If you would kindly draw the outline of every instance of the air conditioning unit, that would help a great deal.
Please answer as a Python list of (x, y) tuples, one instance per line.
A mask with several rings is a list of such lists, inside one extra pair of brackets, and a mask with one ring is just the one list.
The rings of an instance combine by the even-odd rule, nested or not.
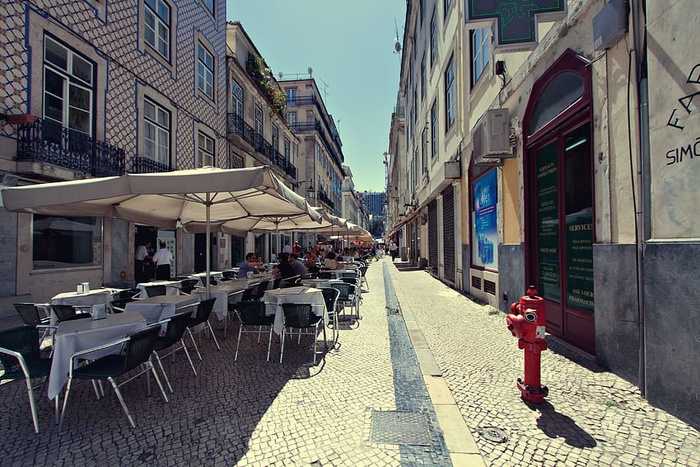
[(507, 108), (489, 109), (485, 113), (478, 121), (473, 131), (474, 163), (477, 165), (502, 165), (502, 159), (515, 157), (516, 155), (511, 146), (509, 139), (509, 113)]

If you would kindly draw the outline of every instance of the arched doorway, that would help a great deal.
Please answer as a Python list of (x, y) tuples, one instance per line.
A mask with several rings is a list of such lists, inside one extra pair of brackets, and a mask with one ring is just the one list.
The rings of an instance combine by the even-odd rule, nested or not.
[(595, 236), (594, 223), (592, 118), (591, 101), (591, 79), (587, 60), (568, 49), (544, 75), (535, 82), (525, 114), (524, 125), (526, 157), (525, 161), (526, 213), (526, 230), (527, 278), (545, 299), (548, 331), (590, 353), (595, 354), (593, 263), (592, 248)]

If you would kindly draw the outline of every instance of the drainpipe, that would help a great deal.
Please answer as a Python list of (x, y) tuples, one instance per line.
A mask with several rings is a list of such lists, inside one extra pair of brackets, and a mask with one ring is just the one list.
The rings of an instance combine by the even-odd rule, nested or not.
[(640, 152), (638, 162), (638, 174), (641, 185), (639, 191), (641, 202), (635, 211), (637, 286), (639, 349), (638, 386), (641, 395), (645, 397), (646, 389), (646, 346), (645, 323), (644, 274), (644, 254), (645, 246), (650, 237), (649, 206), (650, 183), (649, 172), (650, 155), (649, 130), (648, 84), (646, 54), (646, 0), (634, 0), (630, 3), (634, 37), (635, 77), (637, 81), (639, 108), (639, 142)]

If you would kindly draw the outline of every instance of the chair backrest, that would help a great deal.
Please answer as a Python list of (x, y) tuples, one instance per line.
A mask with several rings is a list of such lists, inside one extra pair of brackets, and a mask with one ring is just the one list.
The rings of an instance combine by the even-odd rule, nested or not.
[(252, 300), (248, 301), (242, 301), (236, 304), (242, 324), (245, 325), (269, 325), (272, 317), (266, 316), (265, 311), (266, 306), (264, 302), (256, 300)]
[(124, 298), (126, 299), (122, 299), (112, 300), (110, 303), (110, 308), (112, 309), (114, 313), (119, 313), (124, 312), (127, 303), (137, 300), (134, 298)]
[(310, 326), (311, 308), (312, 310), (311, 304), (297, 303), (284, 303), (282, 304), (285, 320), (285, 326), (295, 328), (304, 328)]
[(160, 330), (160, 326), (154, 326), (129, 336), (129, 340), (125, 344), (123, 352), (125, 356), (123, 373), (135, 368), (142, 363), (147, 361), (155, 348), (156, 343)]
[(326, 271), (320, 271), (318, 274), (318, 278), (321, 279), (331, 279), (334, 277), (333, 273)]
[(181, 287), (180, 289), (182, 292), (190, 294), (194, 289), (199, 282), (199, 280), (197, 279), (192, 279), (188, 278), (180, 281)]
[(113, 300), (131, 299), (132, 298), (139, 296), (141, 294), (141, 290), (136, 288), (130, 288), (132, 289), (128, 289), (120, 291), (112, 295)]
[[(37, 360), (40, 358), (39, 341), (39, 333), (37, 327), (32, 325), (27, 325), (0, 331), (0, 347), (20, 353), (26, 360)], [(0, 352), (0, 361), (1, 362), (6, 374), (13, 374), (22, 373), (21, 366), (17, 357)]]
[(155, 347), (156, 350), (161, 350), (169, 347), (182, 339), (184, 333), (191, 319), (191, 313), (186, 312), (177, 314), (168, 319), (165, 335), (161, 337), (158, 337)]
[(166, 295), (166, 286), (164, 285), (152, 285), (150, 286), (145, 286), (146, 294), (150, 297), (158, 296), (162, 296)]
[(14, 306), (22, 320), (26, 325), (35, 326), (41, 323), (41, 316), (39, 312), (38, 307), (33, 303), (14, 303)]
[(368, 265), (364, 264), (365, 265), (360, 266), (359, 270), (361, 274), (362, 277), (365, 277), (367, 269), (368, 269)]
[(263, 296), (269, 284), (269, 280), (265, 280), (265, 281), (260, 282), (257, 287), (256, 291), (253, 296), (253, 300), (260, 300)]
[(353, 285), (357, 284), (357, 279), (349, 277), (341, 277), (340, 280), (345, 283), (349, 284), (353, 284)]
[(52, 310), (56, 316), (59, 322), (64, 321), (72, 320), (77, 318), (77, 314), (73, 306), (69, 305), (51, 305)]
[(222, 271), (222, 277), (226, 279), (232, 279), (236, 277), (236, 272), (234, 271)]
[(338, 290), (339, 294), (338, 301), (342, 302), (351, 301), (355, 299), (355, 285), (343, 282), (331, 282), (330, 287)]
[(190, 326), (193, 326), (197, 324), (203, 323), (207, 321), (212, 311), (213, 307), (216, 297), (215, 297), (200, 301), (197, 308), (195, 320), (190, 322)]
[(339, 290), (331, 287), (321, 287), (320, 289), (322, 292), (328, 313), (333, 313), (336, 308), (336, 303), (340, 294)]
[(241, 298), (241, 301), (248, 301), (252, 300), (253, 296), (253, 292), (255, 291), (255, 287), (250, 287), (245, 290), (244, 291)]

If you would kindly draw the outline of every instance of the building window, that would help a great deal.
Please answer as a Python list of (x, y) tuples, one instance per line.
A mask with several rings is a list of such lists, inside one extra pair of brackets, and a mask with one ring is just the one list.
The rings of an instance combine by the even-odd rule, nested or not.
[(101, 264), (102, 240), (102, 219), (93, 217), (68, 217), (37, 215), (33, 215), (33, 269), (55, 269), (86, 266), (96, 266)]
[(206, 8), (212, 16), (215, 16), (215, 0), (202, 0), (203, 3)]
[(170, 33), (171, 27), (170, 8), (168, 4), (161, 0), (145, 0), (145, 42), (158, 52), (162, 56), (168, 61), (170, 57)]
[(431, 158), (435, 158), (438, 153), (438, 120), (437, 101), (434, 101), (431, 108), (430, 118), (431, 120)]
[(292, 106), (296, 106), (296, 101), (297, 89), (295, 88), (287, 88), (285, 91), (286, 95), (287, 105)]
[(211, 99), (214, 100), (214, 60), (213, 56), (202, 43), (198, 43), (197, 52), (197, 85), (198, 89)]
[(62, 144), (62, 129), (66, 128), (88, 135), (92, 135), (94, 82), (93, 77), (93, 65), (90, 61), (75, 53), (52, 38), (45, 36), (44, 51), (44, 116), (49, 124), (44, 127), (44, 138), (58, 144)]
[(272, 125), (272, 139), (271, 143), (274, 150), (274, 151), (278, 152), (279, 150), (279, 130), (277, 126), (278, 125)]
[(455, 121), (456, 109), (456, 101), (454, 79), (455, 72), (454, 67), (454, 57), (451, 57), (445, 72), (444, 80), (445, 82), (445, 99), (446, 125), (445, 132), (448, 132), (451, 128)]
[(427, 161), (428, 145), (428, 130), (427, 125), (423, 130), (421, 134), (421, 157), (422, 173), (427, 173), (427, 169), (428, 165)]
[(215, 166), (215, 162), (214, 139), (199, 130), (198, 134), (197, 162), (197, 168), (208, 166)]
[(291, 159), (291, 142), (288, 138), (284, 138), (284, 158), (288, 163)]
[(149, 99), (145, 99), (144, 104), (144, 156), (155, 161), (168, 166), (170, 165), (171, 115), (169, 111)]
[(290, 128), (294, 128), (296, 126), (297, 120), (297, 112), (287, 112), (286, 116), (287, 124), (288, 124)]
[(433, 11), (430, 23), (430, 64), (432, 68), (437, 58), (437, 33), (436, 12), (434, 9)]
[(490, 33), (488, 28), (473, 30), (471, 40), (472, 79), (472, 86), (475, 85), (483, 74), (490, 60), (489, 46), (490, 40)]
[(238, 116), (243, 117), (244, 113), (244, 92), (242, 87), (234, 80), (232, 80), (232, 113)]
[(424, 99), (426, 95), (426, 72), (425, 55), (424, 53), (421, 63), (421, 75), (420, 79), (421, 83), (421, 97)]

